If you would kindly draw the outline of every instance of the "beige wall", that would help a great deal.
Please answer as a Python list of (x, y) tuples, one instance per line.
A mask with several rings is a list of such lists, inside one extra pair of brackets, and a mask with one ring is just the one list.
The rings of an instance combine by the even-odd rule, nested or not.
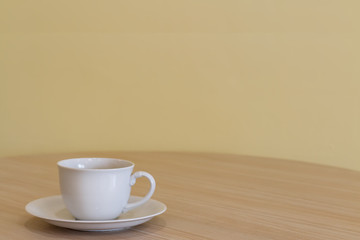
[(360, 170), (360, 60), (360, 1), (320, 0), (291, 1), (283, 0), (197, 0), (81, 1), (0, 1), (0, 156), (77, 151), (120, 150), (177, 150), (223, 152), (287, 158), (340, 166)]

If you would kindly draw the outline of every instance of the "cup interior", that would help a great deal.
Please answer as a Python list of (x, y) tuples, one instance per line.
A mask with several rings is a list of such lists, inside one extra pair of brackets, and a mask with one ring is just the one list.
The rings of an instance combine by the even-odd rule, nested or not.
[(82, 170), (80, 169), (98, 170), (115, 169), (132, 167), (134, 165), (132, 162), (124, 160), (111, 158), (76, 158), (72, 159), (68, 159), (57, 162), (59, 166), (62, 167)]

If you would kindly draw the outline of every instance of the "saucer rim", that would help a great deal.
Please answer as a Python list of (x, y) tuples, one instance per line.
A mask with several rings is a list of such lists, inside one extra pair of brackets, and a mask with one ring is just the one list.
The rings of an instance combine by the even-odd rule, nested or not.
[[(163, 203), (157, 200), (153, 199), (149, 199), (148, 201), (155, 202), (160, 205), (162, 206), (162, 210), (157, 212), (156, 213), (141, 217), (135, 218), (114, 219), (112, 220), (83, 220), (55, 218), (46, 217), (36, 214), (30, 210), (30, 207), (35, 201), (44, 200), (48, 198), (60, 198), (61, 200), (62, 196), (60, 195), (51, 195), (53, 196), (49, 196), (40, 198), (33, 200), (26, 204), (25, 208), (26, 212), (35, 217), (37, 217), (44, 220), (62, 222), (66, 223), (87, 224), (98, 224), (115, 223), (128, 222), (132, 222), (152, 218), (159, 215), (163, 213), (167, 210), (167, 206)], [(131, 197), (142, 198), (142, 197), (134, 195), (129, 196)], [(136, 209), (133, 210), (136, 211)]]

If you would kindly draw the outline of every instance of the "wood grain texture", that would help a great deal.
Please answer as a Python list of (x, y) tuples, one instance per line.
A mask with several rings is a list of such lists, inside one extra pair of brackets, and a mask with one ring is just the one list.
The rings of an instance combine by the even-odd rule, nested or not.
[[(0, 183), (0, 233), (1, 239), (230, 239), (253, 240), (278, 239), (345, 240), (360, 239), (360, 172), (337, 168), (300, 162), (275, 159), (223, 154), (152, 152), (99, 152), (97, 153), (83, 153), (1, 158)], [(26, 213), (24, 208), (27, 203), (37, 198), (59, 194), (58, 178), (56, 162), (60, 160), (74, 157), (114, 157), (130, 160), (136, 164), (135, 170), (149, 171), (157, 180), (157, 187), (153, 198), (164, 202), (168, 207), (167, 212), (142, 225), (120, 232), (83, 232), (56, 227)], [(146, 180), (139, 179), (131, 193), (135, 195), (143, 195), (149, 186)]]

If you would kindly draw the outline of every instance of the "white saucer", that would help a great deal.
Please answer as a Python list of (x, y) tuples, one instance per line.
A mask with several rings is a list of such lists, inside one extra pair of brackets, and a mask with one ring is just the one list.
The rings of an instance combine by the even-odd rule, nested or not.
[[(67, 210), (60, 195), (56, 196), (51, 196), (35, 200), (27, 204), (25, 208), (27, 212), (34, 216), (38, 217), (51, 224), (66, 228), (85, 231), (103, 231), (122, 230), (141, 224), (166, 211), (166, 205), (158, 201), (151, 199), (144, 204), (137, 208), (129, 211), (123, 214), (118, 218), (113, 220), (99, 221), (90, 221), (76, 220)], [(137, 200), (142, 197), (130, 196), (129, 203)]]

